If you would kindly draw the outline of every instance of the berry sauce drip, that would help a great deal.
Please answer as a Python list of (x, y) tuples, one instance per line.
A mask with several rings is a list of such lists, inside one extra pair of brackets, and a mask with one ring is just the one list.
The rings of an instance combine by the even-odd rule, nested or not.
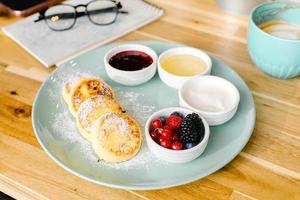
[(153, 63), (153, 59), (147, 54), (143, 52), (139, 51), (122, 51), (113, 56), (109, 61), (109, 64), (113, 67), (120, 70), (129, 71), (135, 71), (143, 69), (149, 66)]

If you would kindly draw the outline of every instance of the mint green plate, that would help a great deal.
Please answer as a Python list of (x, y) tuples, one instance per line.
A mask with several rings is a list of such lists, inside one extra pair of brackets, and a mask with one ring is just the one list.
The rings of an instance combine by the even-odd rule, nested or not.
[[(32, 123), (38, 141), (49, 156), (58, 164), (66, 170), (82, 178), (98, 184), (118, 188), (140, 190), (158, 189), (185, 184), (209, 175), (226, 165), (239, 153), (249, 140), (255, 124), (255, 108), (252, 96), (246, 84), (233, 70), (221, 61), (211, 56), (213, 61), (212, 74), (222, 77), (230, 81), (238, 88), (241, 97), (238, 110), (233, 119), (223, 125), (212, 127), (208, 145), (204, 153), (193, 161), (183, 164), (171, 164), (160, 160), (151, 154), (144, 139), (140, 152), (131, 160), (118, 164), (109, 164), (97, 159), (88, 141), (84, 140), (76, 129), (76, 125), (61, 95), (61, 89), (65, 81), (80, 74), (89, 74), (102, 77), (115, 91), (118, 100), (128, 113), (134, 117), (143, 127), (148, 117), (154, 112), (162, 108), (179, 105), (177, 91), (168, 87), (159, 79), (158, 75), (143, 85), (132, 87), (123, 86), (110, 80), (106, 74), (103, 65), (103, 56), (108, 50), (117, 44), (113, 44), (99, 48), (77, 57), (57, 68), (42, 85), (36, 97), (33, 107)], [(159, 54), (166, 49), (180, 45), (153, 41), (140, 41), (134, 43), (140, 43), (151, 47)]]

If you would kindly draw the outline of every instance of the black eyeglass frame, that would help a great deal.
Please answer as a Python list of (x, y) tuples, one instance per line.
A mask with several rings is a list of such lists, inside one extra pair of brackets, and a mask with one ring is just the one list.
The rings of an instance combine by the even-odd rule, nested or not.
[[(48, 24), (47, 18), (45, 15), (46, 11), (52, 7), (46, 9), (42, 11), (40, 11), (38, 19), (34, 20), (34, 22), (38, 22), (42, 20), (44, 20), (47, 25), (51, 30), (56, 31), (63, 31), (72, 29), (76, 23), (78, 17), (81, 17), (87, 15), (88, 18), (90, 22), (94, 23), (93, 24), (102, 26), (109, 25), (114, 23), (118, 17), (119, 13), (126, 14), (129, 12), (120, 10), (121, 8), (122, 10), (122, 6), (121, 2), (113, 0), (93, 0), (86, 4), (79, 4), (75, 6), (68, 4), (57, 4), (53, 6), (58, 6), (60, 5), (72, 7), (74, 10), (74, 20), (72, 24), (68, 27), (63, 29), (56, 29), (52, 27)], [(111, 2), (116, 6), (111, 9), (115, 8), (115, 15), (114, 19), (110, 22), (106, 23), (97, 23), (91, 19), (91, 17), (88, 10), (87, 9), (89, 5), (98, 1), (107, 1)], [(82, 12), (83, 11), (77, 11), (77, 7), (78, 9), (80, 7), (84, 7), (86, 9)]]

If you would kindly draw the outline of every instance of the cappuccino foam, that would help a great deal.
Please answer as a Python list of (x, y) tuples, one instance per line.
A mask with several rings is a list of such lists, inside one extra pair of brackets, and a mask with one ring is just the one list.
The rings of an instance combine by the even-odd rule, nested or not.
[(283, 38), (285, 39), (300, 40), (300, 25), (284, 21), (268, 21), (258, 26), (262, 29), (262, 30), (268, 33), (277, 37)]

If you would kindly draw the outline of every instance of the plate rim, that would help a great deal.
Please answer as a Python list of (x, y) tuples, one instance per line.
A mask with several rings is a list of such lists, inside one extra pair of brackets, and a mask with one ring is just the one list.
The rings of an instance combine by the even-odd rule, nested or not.
[[(64, 62), (53, 71), (41, 85), (34, 99), (32, 109), (32, 115), (31, 120), (34, 133), (41, 147), (52, 160), (61, 167), (70, 173), (79, 177), (83, 179), (99, 185), (106, 186), (113, 188), (121, 189), (136, 190), (151, 190), (164, 189), (168, 188), (182, 185), (190, 183), (205, 177), (217, 171), (226, 165), (234, 159), (243, 149), (249, 141), (250, 137), (251, 137), (255, 127), (256, 117), (256, 110), (254, 100), (250, 90), (244, 80), (240, 77), (238, 73), (220, 59), (213, 55), (209, 54), (211, 56), (216, 60), (227, 66), (235, 75), (239, 77), (246, 87), (251, 97), (250, 101), (254, 109), (254, 115), (252, 121), (248, 123), (252, 125), (248, 135), (247, 140), (239, 145), (236, 152), (226, 159), (223, 160), (206, 171), (200, 175), (189, 177), (182, 181), (178, 181), (177, 183), (165, 184), (156, 186), (155, 184), (149, 185), (128, 185), (121, 183), (115, 184), (93, 179), (93, 178), (83, 175), (79, 172), (67, 166), (48, 150), (42, 141), (39, 135), (35, 124), (36, 112), (36, 105), (42, 90), (45, 86), (48, 81), (53, 74), (57, 73), (62, 66), (69, 61)], [(112, 43), (102, 46), (96, 49), (112, 46), (131, 43), (139, 43), (145, 44), (158, 43), (166, 45), (177, 45), (186, 46), (186, 45), (174, 42), (167, 42), (155, 40), (135, 40), (131, 41)], [(82, 55), (88, 54), (89, 52)]]

